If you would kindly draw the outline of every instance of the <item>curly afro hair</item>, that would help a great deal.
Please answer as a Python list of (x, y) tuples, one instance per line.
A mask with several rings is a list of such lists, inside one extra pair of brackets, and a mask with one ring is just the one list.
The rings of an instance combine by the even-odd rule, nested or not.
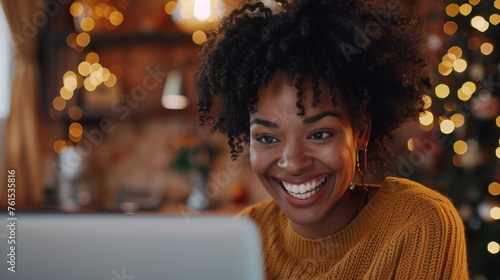
[(410, 119), (416, 119), (423, 110), (422, 96), (431, 90), (428, 62), (429, 54), (427, 39), (415, 15), (415, 5), (410, 5), (406, 0), (404, 5), (396, 1), (335, 0), (299, 1), (276, 0), (276, 5), (267, 6), (262, 3), (247, 3), (232, 12), (222, 20), (217, 28), (208, 33), (208, 38), (201, 51), (200, 67), (195, 76), (194, 86), (198, 96), (198, 106), (201, 124), (209, 122), (213, 128), (227, 135), (233, 161), (243, 150), (243, 144), (249, 142), (249, 118), (258, 99), (258, 92), (279, 70), (287, 74), (289, 84), (297, 88), (297, 115), (305, 114), (302, 102), (302, 84), (307, 77), (312, 77), (314, 97), (313, 106), (318, 102), (320, 94), (319, 82), (324, 79), (330, 88), (332, 105), (336, 106), (338, 95), (347, 102), (353, 123), (368, 115), (372, 122), (372, 127), (368, 150), (368, 161), (376, 168), (383, 167), (389, 154), (393, 130)]

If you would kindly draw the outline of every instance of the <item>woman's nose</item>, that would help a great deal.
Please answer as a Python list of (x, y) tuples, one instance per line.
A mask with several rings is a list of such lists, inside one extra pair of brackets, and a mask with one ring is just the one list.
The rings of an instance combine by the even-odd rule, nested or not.
[(309, 167), (313, 164), (313, 158), (307, 152), (307, 147), (305, 147), (305, 143), (294, 142), (289, 144), (283, 149), (282, 154), (278, 162), (278, 166), (286, 170), (290, 174), (299, 174), (305, 171)]

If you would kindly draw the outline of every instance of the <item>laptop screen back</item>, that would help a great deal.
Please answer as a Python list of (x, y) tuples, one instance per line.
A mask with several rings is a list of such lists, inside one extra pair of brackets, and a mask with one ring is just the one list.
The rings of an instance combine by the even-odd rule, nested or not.
[[(15, 230), (15, 245), (8, 244), (7, 238), (0, 238), (0, 259), (2, 264), (0, 268), (0, 279), (86, 279), (118, 280), (163, 279), (188, 280), (199, 279), (246, 279), (250, 280), (263, 279), (260, 238), (257, 229), (250, 220), (216, 216), (202, 216), (185, 219), (179, 216), (136, 215), (70, 214), (19, 214)], [(15, 246), (15, 273), (8, 270), (12, 265), (12, 252), (10, 246)]]

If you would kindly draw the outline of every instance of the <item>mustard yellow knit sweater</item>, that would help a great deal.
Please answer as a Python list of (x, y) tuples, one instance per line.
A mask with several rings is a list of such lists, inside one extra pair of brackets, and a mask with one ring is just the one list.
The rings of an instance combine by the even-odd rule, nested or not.
[(468, 279), (465, 237), (462, 221), (450, 201), (438, 193), (410, 180), (389, 177), (385, 180), (377, 194), (368, 203), (354, 220), (342, 230), (329, 236), (316, 239), (303, 238), (294, 232), (288, 219), (274, 201), (266, 201), (243, 210), (240, 215), (247, 216), (254, 220), (261, 231), (266, 275), (266, 279)]

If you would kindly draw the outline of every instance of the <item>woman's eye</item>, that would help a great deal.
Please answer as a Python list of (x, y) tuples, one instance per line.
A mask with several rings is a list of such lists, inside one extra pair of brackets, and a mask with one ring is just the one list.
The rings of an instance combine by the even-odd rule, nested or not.
[(328, 132), (319, 131), (314, 133), (310, 136), (311, 139), (318, 140), (327, 138), (331, 136), (332, 134)]
[(258, 135), (254, 138), (258, 141), (263, 143), (268, 144), (279, 142), (280, 141), (276, 138), (268, 135)]

